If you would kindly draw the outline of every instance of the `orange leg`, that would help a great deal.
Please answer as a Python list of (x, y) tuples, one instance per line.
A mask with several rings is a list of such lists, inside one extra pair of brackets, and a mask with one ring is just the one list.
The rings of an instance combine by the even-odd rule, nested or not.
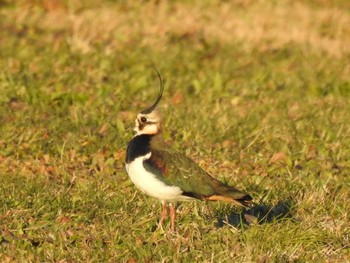
[(162, 212), (160, 220), (158, 226), (159, 228), (163, 229), (162, 226), (162, 224), (164, 220), (167, 215), (167, 207), (165, 202), (162, 202)]
[(171, 202), (170, 204), (170, 208), (171, 224), (171, 229), (174, 234), (175, 231), (175, 216), (176, 212), (175, 207)]

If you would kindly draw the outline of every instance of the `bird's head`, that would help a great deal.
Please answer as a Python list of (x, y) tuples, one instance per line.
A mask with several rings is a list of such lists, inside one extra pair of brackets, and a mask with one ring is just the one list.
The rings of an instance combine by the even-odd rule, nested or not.
[(156, 108), (162, 97), (163, 92), (164, 88), (162, 80), (160, 75), (158, 71), (156, 69), (160, 83), (160, 87), (157, 99), (156, 100), (153, 104), (153, 105), (146, 109), (140, 112), (137, 116), (135, 123), (134, 131), (136, 131), (136, 135), (145, 134), (155, 135), (161, 132), (161, 118), (159, 113), (157, 109)]

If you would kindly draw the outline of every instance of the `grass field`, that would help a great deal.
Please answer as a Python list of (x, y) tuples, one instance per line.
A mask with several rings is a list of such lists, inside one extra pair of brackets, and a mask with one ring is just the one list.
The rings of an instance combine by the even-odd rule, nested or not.
[[(348, 0), (262, 1), (84, 1), (80, 0), (66, 1), (13, 1), (1, 0), (0, 8), (0, 262), (347, 262), (350, 257), (350, 42), (350, 5)], [(158, 90), (158, 80), (152, 65), (160, 71), (165, 83), (165, 91), (160, 107), (164, 117), (165, 139), (180, 151), (186, 153), (215, 177), (250, 193), (258, 204), (247, 223), (242, 209), (225, 203), (197, 202), (178, 204), (177, 233), (171, 234), (169, 219), (165, 225), (165, 232), (155, 229), (162, 209), (160, 203), (140, 193), (129, 180), (124, 168), (125, 148), (133, 133), (131, 127), (138, 112), (148, 106), (155, 98)], [(264, 220), (256, 213), (270, 208), (278, 216)]]

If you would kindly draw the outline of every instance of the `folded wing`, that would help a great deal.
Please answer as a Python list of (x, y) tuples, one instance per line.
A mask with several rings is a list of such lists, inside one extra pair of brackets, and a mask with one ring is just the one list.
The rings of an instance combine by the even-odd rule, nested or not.
[(197, 164), (193, 160), (182, 154), (177, 152), (167, 145), (164, 145), (160, 148), (156, 149), (152, 149), (152, 153), (149, 159), (144, 161), (144, 165), (145, 169), (152, 171), (156, 176), (166, 184), (179, 187), (183, 191), (183, 195), (189, 196), (203, 200), (211, 200), (215, 201), (219, 200), (232, 202), (242, 206), (247, 206), (252, 199), (249, 195), (240, 191), (233, 187), (224, 184), (212, 177)]

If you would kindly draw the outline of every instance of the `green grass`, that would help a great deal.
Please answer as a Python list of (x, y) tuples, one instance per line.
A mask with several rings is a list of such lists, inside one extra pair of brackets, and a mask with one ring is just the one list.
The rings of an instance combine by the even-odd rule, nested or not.
[[(324, 261), (341, 262), (349, 258), (350, 138), (350, 51), (350, 7), (348, 1), (273, 1), (264, 3), (251, 1), (201, 1), (151, 2), (136, 4), (120, 1), (77, 1), (0, 1), (0, 259), (7, 262), (219, 262), (316, 262)], [(138, 112), (148, 106), (157, 94), (158, 84), (152, 65), (156, 66), (165, 81), (165, 91), (161, 106), (164, 119), (165, 139), (180, 151), (186, 153), (215, 177), (250, 193), (256, 201), (268, 206), (289, 202), (292, 206), (288, 216), (260, 224), (228, 225), (230, 217), (241, 215), (242, 210), (229, 204), (197, 202), (179, 204), (176, 234), (171, 234), (169, 219), (165, 225), (165, 234), (155, 228), (162, 209), (159, 202), (143, 195), (131, 183), (124, 169), (125, 147), (133, 135), (131, 127)]]

